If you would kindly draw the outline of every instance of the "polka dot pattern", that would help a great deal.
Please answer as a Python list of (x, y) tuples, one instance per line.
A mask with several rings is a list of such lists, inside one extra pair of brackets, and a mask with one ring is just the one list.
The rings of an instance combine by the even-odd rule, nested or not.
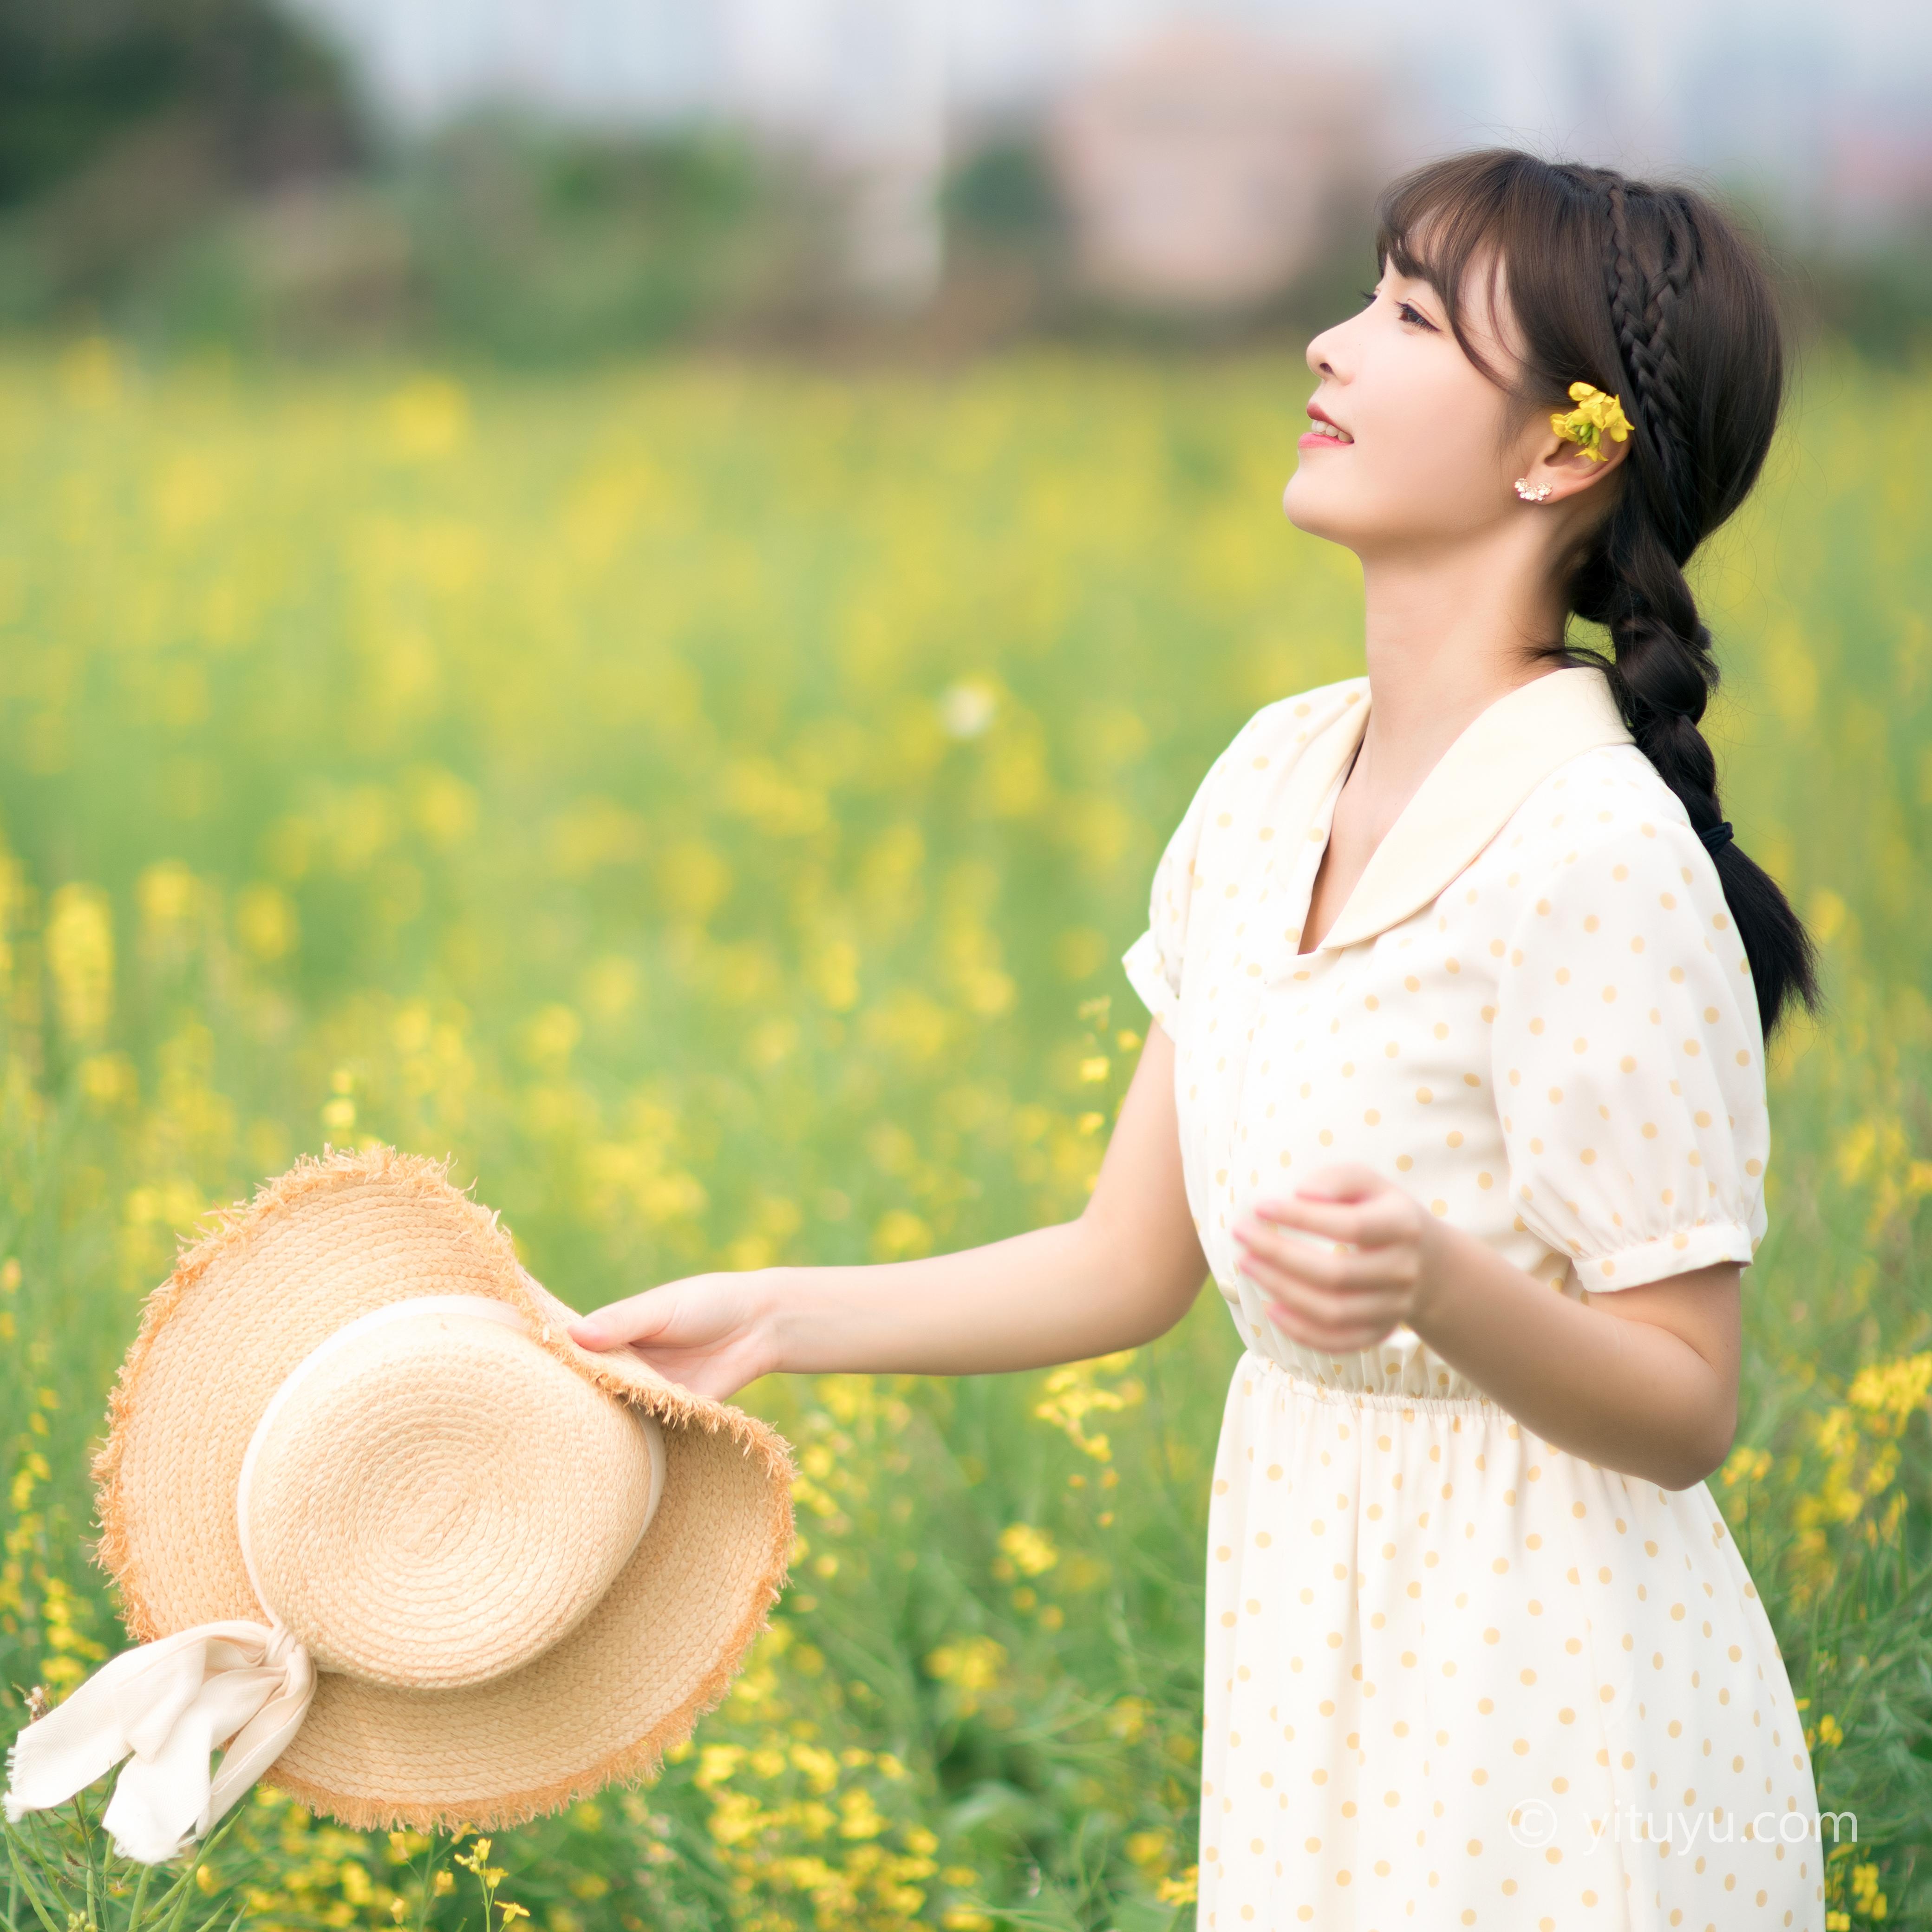
[(1749, 1264), (1767, 1228), (1762, 1184), (1770, 1143), (1760, 1016), (1742, 945), (1714, 870), (1678, 802), (1635, 747), (1588, 754), (1547, 785), (1552, 819), (1580, 820), (1532, 902), (1516, 913), (1496, 977), (1489, 1077), (1500, 1103), (1514, 1211), (1552, 1253), (1570, 1258), (1592, 1293), (1635, 1286), (1726, 1259)]
[[(1304, 1348), (1274, 1327), (1228, 1233), (1246, 1205), (1334, 1161), (1364, 1161), (1559, 1292), (1578, 1298), (1753, 1253), (1764, 1233), (1768, 1126), (1756, 1002), (1715, 871), (1674, 795), (1627, 736), (1605, 742), (1601, 703), (1576, 680), (1541, 697), (1540, 769), (1468, 757), (1452, 766), (1468, 852), (1412, 820), (1444, 806), (1419, 791), (1322, 946), (1300, 952), (1300, 929), (1369, 698), (1360, 678), (1285, 698), (1257, 713), (1210, 770), (1156, 868), (1148, 928), (1124, 960), (1132, 983), (1172, 1039), (1187, 1197), (1214, 1277), (1246, 1346), (1230, 1383), (1210, 1503), (1198, 1926), (1751, 1926), (1823, 1928), (1821, 1847), (1774, 1821), (1816, 1808), (1811, 1768), (1775, 1635), (1708, 1488), (1668, 1492), (1542, 1443), (1402, 1327), (1376, 1347), (1340, 1358)], [(1360, 916), (1371, 880), (1382, 919)]]

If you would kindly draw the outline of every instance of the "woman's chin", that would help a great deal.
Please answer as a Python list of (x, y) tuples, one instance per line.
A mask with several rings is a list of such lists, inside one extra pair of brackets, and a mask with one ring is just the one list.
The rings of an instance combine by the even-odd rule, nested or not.
[(1318, 486), (1307, 488), (1300, 471), (1288, 482), (1281, 501), (1284, 516), (1294, 527), (1310, 536), (1345, 544), (1348, 541), (1347, 518), (1337, 514), (1336, 506), (1322, 500), (1329, 494)]

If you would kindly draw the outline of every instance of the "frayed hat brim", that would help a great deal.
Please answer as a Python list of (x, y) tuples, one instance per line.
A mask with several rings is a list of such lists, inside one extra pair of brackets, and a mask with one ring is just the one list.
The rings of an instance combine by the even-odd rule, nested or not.
[(244, 1567), (235, 1522), (235, 1486), (245, 1446), (274, 1388), (325, 1336), (373, 1308), (416, 1294), (480, 1294), (512, 1303), (544, 1348), (602, 1390), (655, 1416), (664, 1432), (668, 1464), (663, 1501), (639, 1545), (595, 1610), (553, 1647), (505, 1676), (464, 1689), (405, 1691), (325, 1672), (302, 1730), (266, 1776), (268, 1782), (352, 1828), (508, 1826), (652, 1769), (724, 1696), (783, 1588), (794, 1534), (790, 1446), (760, 1418), (670, 1382), (628, 1351), (584, 1351), (566, 1333), (573, 1312), (526, 1274), (498, 1219), (450, 1184), (446, 1163), (382, 1148), (306, 1158), (208, 1227), (151, 1296), (110, 1398), (109, 1434), (94, 1463), (102, 1532), (96, 1554), (120, 1587), (130, 1634), (143, 1642), (205, 1622), (262, 1616)]

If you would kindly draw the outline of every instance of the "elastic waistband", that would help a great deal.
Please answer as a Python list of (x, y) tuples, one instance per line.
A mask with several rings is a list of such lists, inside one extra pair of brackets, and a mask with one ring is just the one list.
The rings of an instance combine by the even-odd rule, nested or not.
[(1474, 1416), (1486, 1420), (1514, 1420), (1508, 1409), (1486, 1395), (1424, 1396), (1400, 1390), (1359, 1390), (1313, 1381), (1290, 1370), (1274, 1359), (1250, 1349), (1244, 1352), (1240, 1366), (1256, 1366), (1286, 1382), (1297, 1393), (1316, 1400), (1358, 1408), (1418, 1411), (1425, 1414)]

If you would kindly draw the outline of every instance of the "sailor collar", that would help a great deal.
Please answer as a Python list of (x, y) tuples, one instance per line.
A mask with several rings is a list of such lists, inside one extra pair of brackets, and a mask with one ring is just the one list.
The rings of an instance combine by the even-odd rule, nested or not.
[[(1431, 903), (1480, 854), (1534, 788), (1560, 766), (1584, 751), (1633, 741), (1601, 669), (1582, 664), (1541, 674), (1494, 701), (1471, 722), (1426, 775), (1372, 854), (1346, 904), (1315, 952), (1337, 952), (1376, 937)], [(1366, 676), (1330, 686), (1335, 708), (1314, 731), (1294, 766), (1284, 820), (1310, 829), (1331, 787), (1348, 766), (1363, 737), (1370, 706)]]

